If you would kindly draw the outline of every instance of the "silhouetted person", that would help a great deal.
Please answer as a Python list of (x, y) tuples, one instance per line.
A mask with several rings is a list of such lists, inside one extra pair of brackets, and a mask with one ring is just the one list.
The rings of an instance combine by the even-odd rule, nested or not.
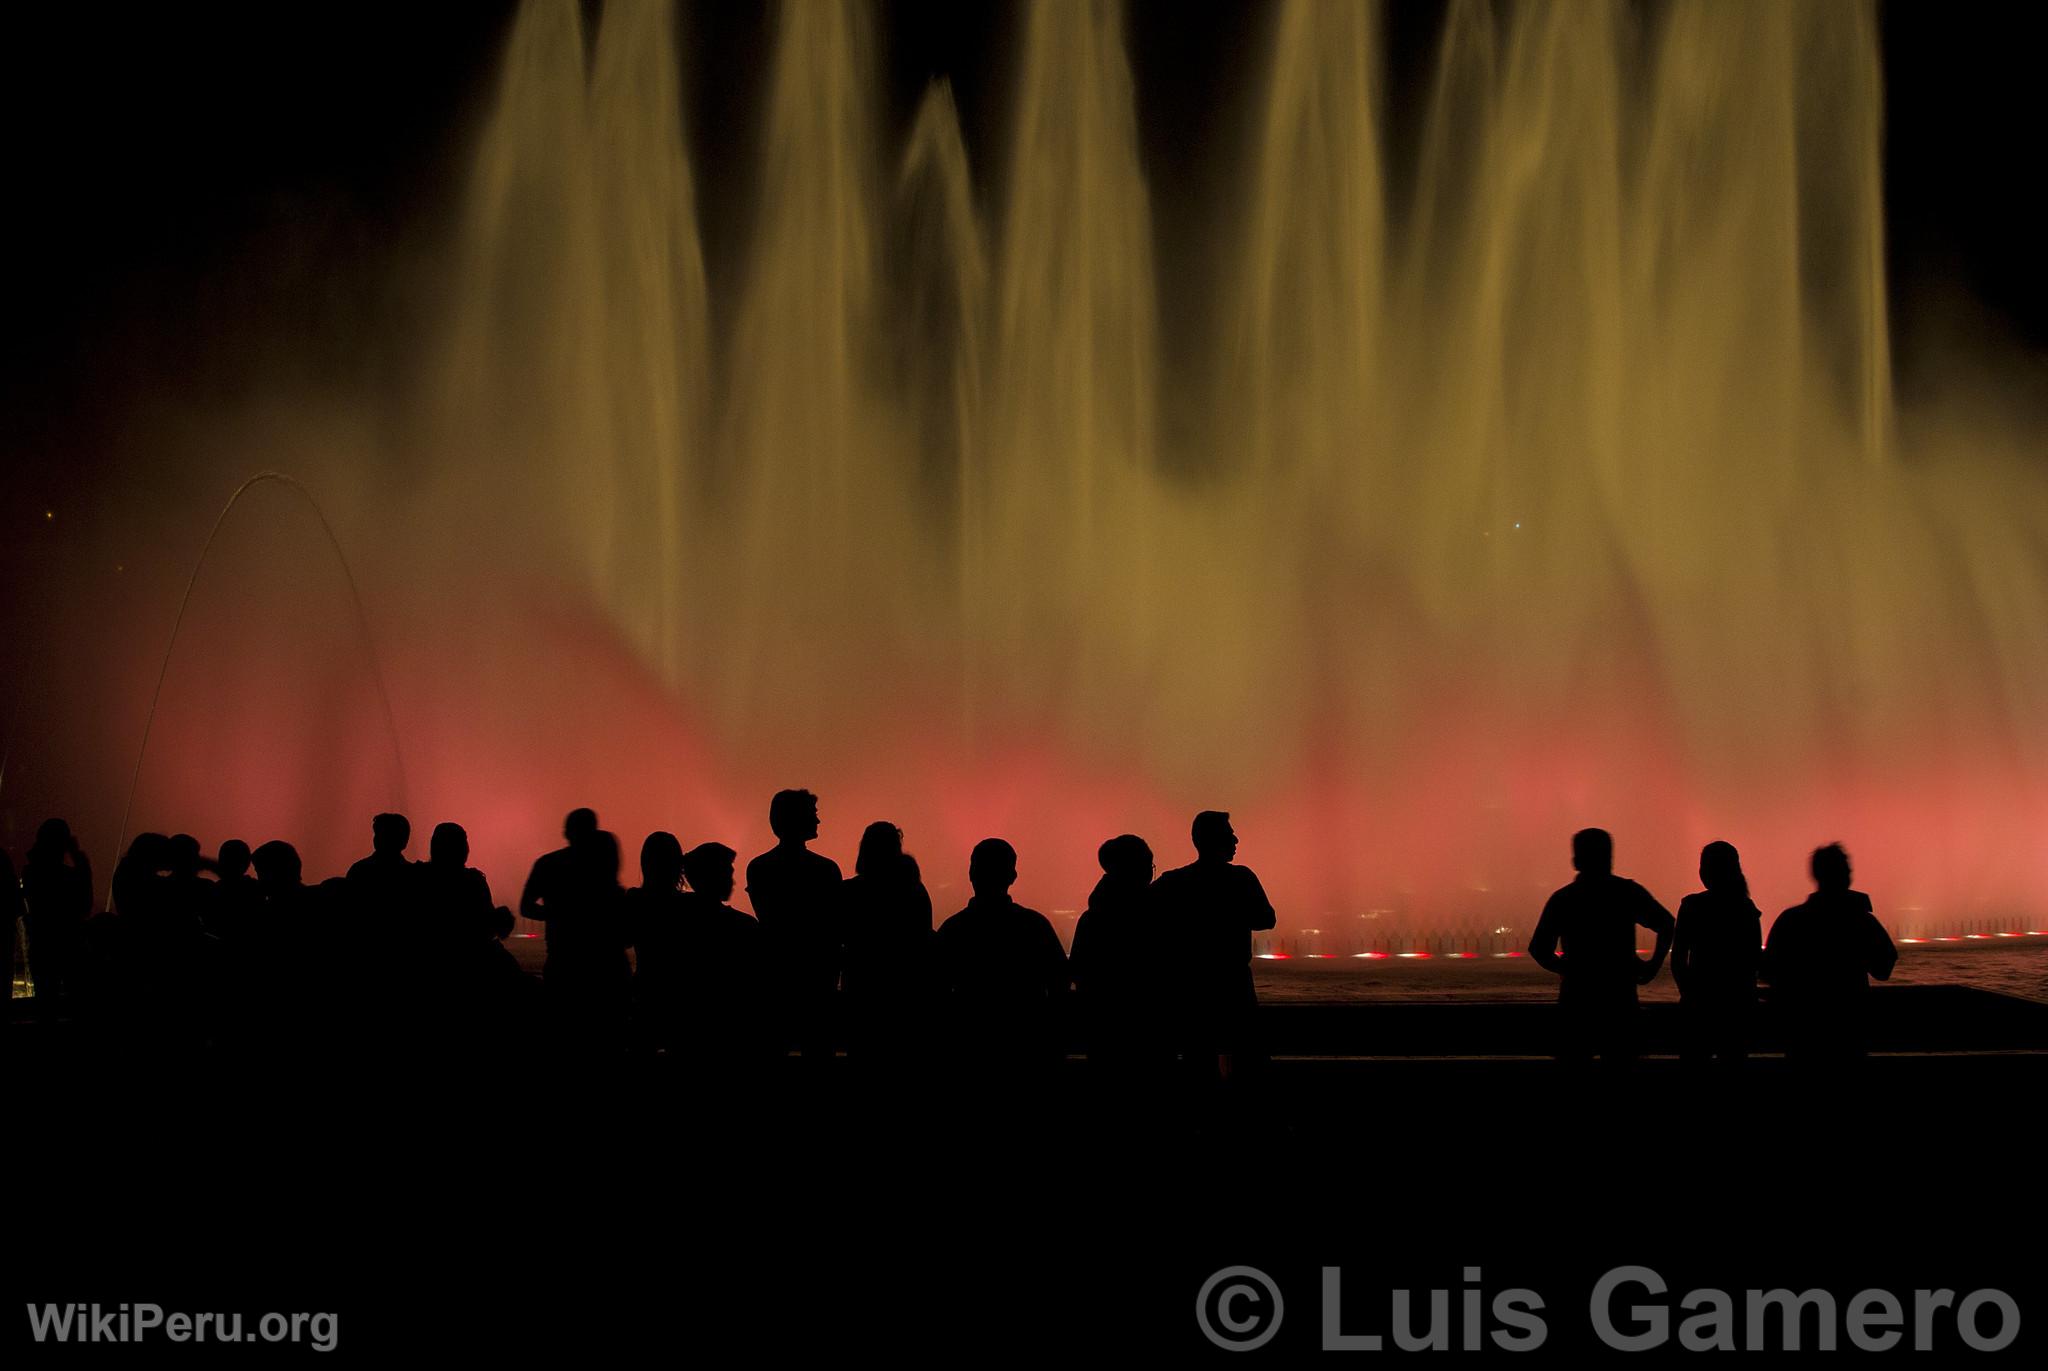
[(1688, 1060), (1740, 1061), (1747, 1055), (1756, 998), (1756, 983), (1762, 952), (1761, 914), (1750, 897), (1736, 848), (1725, 842), (1713, 842), (1701, 850), (1699, 873), (1704, 890), (1684, 897), (1678, 910), (1671, 955), (1672, 973), (1681, 993), (1682, 1055)]
[(28, 851), (19, 883), (26, 908), (25, 922), (29, 960), (39, 997), (59, 998), (78, 994), (85, 946), (86, 922), (92, 911), (94, 885), (89, 862), (64, 819), (46, 819)]
[(168, 843), (169, 864), (166, 874), (170, 911), (176, 922), (176, 934), (187, 941), (200, 935), (210, 920), (215, 890), (214, 884), (201, 875), (208, 865), (197, 838), (181, 833), (172, 836)]
[(485, 873), (468, 865), (469, 843), (465, 829), (453, 822), (438, 824), (430, 835), (429, 860), (416, 868), (417, 942), (426, 979), (423, 986), (430, 1030), (445, 1042), (466, 1052), (498, 1051), (501, 1041), (493, 1034), (518, 1012), (529, 986), (513, 955), (501, 944), (513, 927), (510, 910), (494, 903)]
[(218, 878), (208, 917), (208, 931), (229, 945), (243, 942), (254, 934), (253, 924), (262, 906), (258, 883), (251, 875), (251, 848), (238, 838), (221, 843), (213, 863)]
[(290, 843), (272, 839), (255, 847), (251, 859), (261, 900), (253, 940), (256, 983), (250, 992), (257, 1051), (282, 1056), (307, 1047), (328, 1048), (345, 1039), (334, 1001), (341, 987), (329, 944), (341, 911), (332, 908), (331, 896), (304, 884), (301, 857)]
[(1197, 861), (1161, 874), (1152, 891), (1179, 1007), (1177, 1030), (1180, 1048), (1199, 1075), (1230, 1075), (1234, 1059), (1254, 1051), (1253, 1035), (1256, 993), (1250, 970), (1252, 932), (1276, 927), (1276, 913), (1254, 872), (1233, 862), (1239, 844), (1226, 811), (1203, 811), (1194, 818), (1191, 833)]
[(430, 836), (429, 861), (416, 867), (413, 876), (421, 897), (423, 935), (434, 944), (438, 960), (469, 960), (478, 949), (500, 949), (499, 940), (510, 932), (510, 911), (494, 903), (485, 873), (468, 865), (470, 847), (465, 828), (449, 821), (437, 825)]
[(845, 882), (841, 895), (845, 966), (844, 989), (848, 1015), (850, 1052), (858, 1057), (902, 1060), (913, 1053), (928, 1014), (933, 908), (916, 860), (904, 851), (902, 832), (894, 823), (874, 822), (863, 831), (853, 876)]
[(1152, 851), (1140, 836), (1126, 834), (1106, 840), (1097, 851), (1102, 873), (1075, 928), (1070, 967), (1083, 1012), (1090, 1060), (1116, 1067), (1127, 1066), (1158, 1042), (1159, 997), (1154, 993), (1159, 967), (1146, 962), (1161, 955), (1161, 936), (1152, 888), (1155, 865)]
[(169, 873), (174, 860), (170, 837), (156, 832), (137, 833), (117, 862), (112, 879), (114, 919), (94, 921), (99, 933), (93, 957), (112, 974), (111, 987), (122, 999), (122, 1013), (139, 1022), (168, 1015), (177, 974), (165, 954), (176, 943), (172, 931), (176, 924)]
[[(1590, 827), (1572, 835), (1572, 858), (1577, 877), (1548, 898), (1528, 948), (1531, 958), (1561, 978), (1559, 1005), (1563, 1022), (1559, 1058), (1578, 1061), (1596, 1055), (1609, 1062), (1629, 1062), (1636, 1054), (1637, 988), (1655, 977), (1668, 953), (1674, 930), (1674, 919), (1643, 886), (1612, 873), (1612, 839), (1606, 831)], [(1636, 955), (1636, 927), (1651, 929), (1657, 941), (1648, 963)]]
[(970, 855), (969, 880), (974, 893), (966, 907), (942, 923), (935, 938), (935, 948), (952, 1044), (965, 1061), (1010, 1067), (1046, 1064), (1058, 1055), (1055, 1012), (1068, 986), (1065, 954), (1056, 932), (1043, 915), (1015, 903), (1008, 894), (1017, 877), (1017, 854), (1007, 841), (991, 837), (977, 844)]
[(735, 887), (736, 851), (722, 844), (709, 841), (682, 853), (682, 873), (690, 888), (680, 897), (681, 959), (676, 971), (680, 1052), (701, 1067), (719, 1072), (756, 1064), (765, 1053), (781, 1050), (771, 1026), (767, 970), (770, 939), (756, 919), (728, 904)]
[(369, 934), (374, 929), (375, 943), (387, 952), (379, 974), (362, 982), (355, 996), (366, 1008), (362, 1030), (368, 1043), (382, 1037), (395, 1044), (428, 1027), (425, 1021), (435, 1017), (443, 950), (420, 919), (420, 868), (405, 855), (411, 834), (409, 819), (399, 813), (379, 813), (372, 818), (372, 853), (350, 865), (342, 882), (342, 903), (352, 927)]
[(673, 1049), (678, 1042), (682, 991), (688, 955), (682, 891), (683, 853), (679, 840), (670, 832), (656, 831), (644, 840), (640, 855), (641, 884), (626, 893), (627, 926), (635, 949), (634, 998), (641, 1035), (649, 1049)]
[(832, 1055), (832, 1014), (838, 979), (841, 942), (839, 924), (840, 869), (833, 860), (807, 850), (819, 829), (817, 797), (807, 790), (782, 790), (771, 799), (769, 822), (778, 844), (752, 860), (746, 868), (747, 893), (755, 914), (774, 945), (777, 970), (784, 987), (783, 997), (804, 1057), (821, 1058)]
[(1865, 1053), (1866, 1003), (1870, 979), (1888, 980), (1898, 958), (1892, 939), (1873, 913), (1870, 897), (1850, 888), (1851, 866), (1847, 852), (1837, 843), (1813, 852), (1809, 868), (1817, 888), (1804, 903), (1782, 912), (1770, 930), (1762, 968), (1786, 1036), (1788, 1054), (1808, 1062), (1853, 1059)]
[(405, 855), (412, 831), (406, 815), (381, 812), (372, 819), (373, 851), (350, 866), (345, 877), (350, 914), (368, 927), (396, 931), (402, 940), (409, 939), (419, 890), (418, 869)]
[(546, 923), (547, 957), (543, 976), (552, 1017), (563, 1043), (578, 1049), (607, 1051), (618, 1046), (630, 993), (631, 974), (618, 879), (619, 851), (614, 836), (598, 828), (595, 812), (581, 807), (568, 815), (564, 824), (565, 847), (543, 855), (535, 863), (522, 894), (520, 911), (526, 917)]
[(301, 861), (295, 847), (278, 839), (259, 845), (251, 854), (251, 864), (256, 874), (258, 890), (265, 903), (264, 917), (268, 921), (281, 915), (294, 897), (292, 893), (303, 889)]

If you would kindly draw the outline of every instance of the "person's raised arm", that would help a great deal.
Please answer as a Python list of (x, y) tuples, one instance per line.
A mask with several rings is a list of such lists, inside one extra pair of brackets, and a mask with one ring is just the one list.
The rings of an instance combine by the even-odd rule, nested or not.
[(1543, 968), (1555, 974), (1562, 974), (1565, 968), (1564, 959), (1558, 952), (1559, 935), (1557, 905), (1558, 896), (1553, 895), (1545, 905), (1528, 947), (1528, 954)]

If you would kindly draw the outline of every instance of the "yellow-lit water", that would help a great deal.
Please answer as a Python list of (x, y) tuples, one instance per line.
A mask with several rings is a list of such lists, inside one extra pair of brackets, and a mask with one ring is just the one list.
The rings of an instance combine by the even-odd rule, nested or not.
[[(1047, 0), (1021, 8), (996, 165), (971, 165), (949, 89), (935, 84), (902, 138), (879, 117), (877, 29), (865, 5), (789, 0), (759, 82), (758, 162), (729, 316), (712, 326), (669, 9), (611, 0), (591, 26), (578, 0), (526, 0), (511, 33), (459, 241), (444, 366), (431, 388), (432, 499), (482, 510), (521, 548), (520, 572), (563, 577), (599, 605), (707, 750), (663, 785), (716, 789), (722, 814), (797, 778), (923, 824), (931, 860), (1000, 827), (1078, 903), (1100, 837), (1143, 824), (1170, 863), (1188, 810), (1232, 807), (1294, 910), (1520, 905), (1561, 878), (1563, 835), (1601, 821), (1674, 898), (1701, 841), (1731, 835), (1791, 901), (1805, 847), (1845, 838), (1889, 911), (2040, 907), (2048, 880), (2048, 492), (2035, 435), (1925, 422), (1908, 444), (1893, 397), (1884, 267), (1880, 65), (1872, 6), (1849, 2), (1451, 3), (1424, 98), (1394, 123), (1376, 5), (1283, 0), (1243, 58), (1243, 139), (1218, 142), (1231, 191), (1212, 202), (1153, 204), (1136, 134), (1138, 102), (1118, 5)], [(1212, 251), (1197, 279), (1161, 276), (1154, 219), (1197, 215)], [(1161, 293), (1199, 296), (1211, 325), (1170, 378), (1161, 333)], [(1395, 145), (1414, 148), (1412, 179), (1389, 179)]]

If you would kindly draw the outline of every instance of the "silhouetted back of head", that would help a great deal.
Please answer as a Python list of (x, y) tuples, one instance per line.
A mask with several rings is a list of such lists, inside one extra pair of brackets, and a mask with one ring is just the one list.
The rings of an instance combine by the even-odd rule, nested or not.
[(168, 866), (173, 873), (182, 876), (196, 875), (202, 863), (202, 848), (194, 835), (180, 833), (172, 836), (168, 841)]
[(219, 873), (223, 879), (237, 878), (247, 874), (251, 864), (251, 849), (247, 843), (238, 839), (230, 839), (221, 843), (215, 861)]
[(452, 822), (445, 822), (436, 826), (430, 835), (429, 860), (434, 866), (466, 867), (470, 849), (466, 832), (461, 826)]
[(1202, 811), (1195, 816), (1191, 830), (1192, 841), (1199, 857), (1206, 860), (1229, 862), (1234, 856), (1237, 848), (1237, 838), (1231, 825), (1229, 812), (1224, 811)]
[(769, 821), (771, 830), (780, 841), (806, 842), (815, 837), (818, 830), (818, 799), (812, 792), (804, 789), (788, 789), (777, 792), (771, 799)]
[(977, 896), (992, 897), (1004, 895), (1014, 883), (1017, 875), (1017, 855), (1011, 844), (999, 838), (987, 838), (976, 844), (970, 856), (969, 876), (970, 884)]
[(680, 856), (681, 869), (692, 890), (704, 896), (723, 903), (734, 890), (734, 865), (737, 854), (733, 849), (717, 842), (707, 842), (696, 846)]
[(1838, 842), (1816, 849), (1811, 855), (1810, 868), (1815, 885), (1822, 891), (1841, 891), (1849, 889), (1851, 882), (1851, 865), (1849, 855)]
[(900, 872), (904, 855), (902, 830), (896, 825), (886, 821), (877, 821), (868, 825), (863, 832), (856, 858), (855, 869), (857, 875), (871, 878), (891, 876)]
[(42, 822), (28, 852), (26, 860), (32, 864), (61, 861), (73, 848), (73, 835), (66, 821), (60, 818), (49, 818)]
[(640, 854), (640, 868), (643, 888), (666, 893), (676, 890), (683, 873), (683, 853), (678, 838), (666, 831), (657, 831), (649, 834), (643, 842)]
[(1748, 898), (1748, 885), (1740, 864), (1739, 853), (1733, 845), (1724, 841), (1708, 843), (1701, 851), (1699, 873), (1702, 884), (1709, 892), (1723, 893), (1740, 898)]
[(1574, 869), (1583, 874), (1593, 876), (1611, 874), (1613, 862), (1613, 848), (1611, 836), (1605, 829), (1588, 828), (1576, 832), (1572, 839), (1572, 860)]
[(1149, 883), (1154, 873), (1154, 856), (1148, 844), (1139, 836), (1132, 834), (1123, 834), (1105, 841), (1098, 850), (1098, 861), (1104, 872), (1120, 881), (1135, 883)]
[(405, 815), (394, 813), (382, 813), (375, 815), (372, 822), (373, 848), (377, 852), (395, 855), (403, 852), (409, 843), (411, 832), (410, 823)]
[(252, 855), (252, 863), (260, 880), (267, 884), (296, 885), (301, 882), (302, 870), (300, 857), (292, 845), (280, 840), (273, 840), (258, 846)]
[(593, 809), (578, 808), (570, 811), (565, 818), (563, 830), (564, 837), (572, 847), (586, 841), (599, 832), (597, 815)]
[(132, 870), (155, 873), (166, 870), (171, 866), (171, 840), (165, 834), (146, 832), (137, 835), (130, 843), (124, 862)]

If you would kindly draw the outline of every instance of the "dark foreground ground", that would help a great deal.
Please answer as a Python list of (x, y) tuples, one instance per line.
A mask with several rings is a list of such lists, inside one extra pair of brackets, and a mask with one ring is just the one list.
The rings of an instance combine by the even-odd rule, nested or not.
[[(1393, 1358), (1397, 1291), (1409, 1290), (1419, 1333), (1440, 1290), (1451, 1350), (1464, 1348), (1468, 1298), (1479, 1348), (1499, 1358), (1494, 1300), (1517, 1286), (1540, 1297), (1544, 1357), (1603, 1353), (1590, 1308), (1601, 1275), (1624, 1264), (1651, 1268), (1669, 1292), (1627, 1287), (1611, 1301), (1622, 1332), (1641, 1330), (1631, 1305), (1667, 1308), (1674, 1356), (1687, 1291), (1729, 1291), (1741, 1346), (1748, 1289), (1897, 1293), (1912, 1347), (1914, 1290), (2005, 1291), (2021, 1318), (2005, 1356), (2038, 1361), (2045, 1339), (2041, 1103), (2048, 1078), (2048, 1008), (1961, 990), (1942, 1003), (1891, 990), (1886, 1051), (1854, 1074), (1812, 1078), (1767, 1055), (1733, 1076), (1698, 1075), (1656, 1054), (1629, 1071), (1577, 1074), (1523, 1052), (1541, 1006), (1422, 1005), (1269, 1012), (1272, 1062), (1222, 1088), (1110, 1079), (1075, 1059), (1035, 1086), (956, 1068), (878, 1082), (843, 1057), (814, 1067), (792, 1058), (752, 1081), (721, 1084), (666, 1058), (593, 1067), (512, 1043), (491, 1063), (366, 1062), (256, 1072), (209, 1058), (83, 1048), (57, 1025), (12, 1026), (8, 1073), (9, 1342), (27, 1343), (26, 1302), (155, 1303), (170, 1311), (333, 1312), (339, 1355), (610, 1363), (615, 1356), (1041, 1363), (1048, 1357), (1219, 1355), (1196, 1310), (1228, 1339), (1257, 1336), (1280, 1292), (1279, 1328), (1255, 1356), (1324, 1355), (1324, 1267), (1340, 1268), (1339, 1333), (1380, 1335)], [(151, 1349), (42, 1347), (38, 1359), (150, 1360), (178, 1350), (158, 1336)], [(288, 1345), (184, 1348), (210, 1366), (312, 1352)], [(1972, 1358), (1948, 1308), (1923, 1321), (1933, 1348)], [(1821, 1319), (1807, 1313), (1800, 1346), (1817, 1346)], [(1840, 1311), (1829, 1327), (1845, 1354), (1853, 1348)], [(1989, 1305), (1975, 1316), (1988, 1337), (2002, 1320)], [(1764, 1340), (1786, 1340), (1773, 1313)]]

